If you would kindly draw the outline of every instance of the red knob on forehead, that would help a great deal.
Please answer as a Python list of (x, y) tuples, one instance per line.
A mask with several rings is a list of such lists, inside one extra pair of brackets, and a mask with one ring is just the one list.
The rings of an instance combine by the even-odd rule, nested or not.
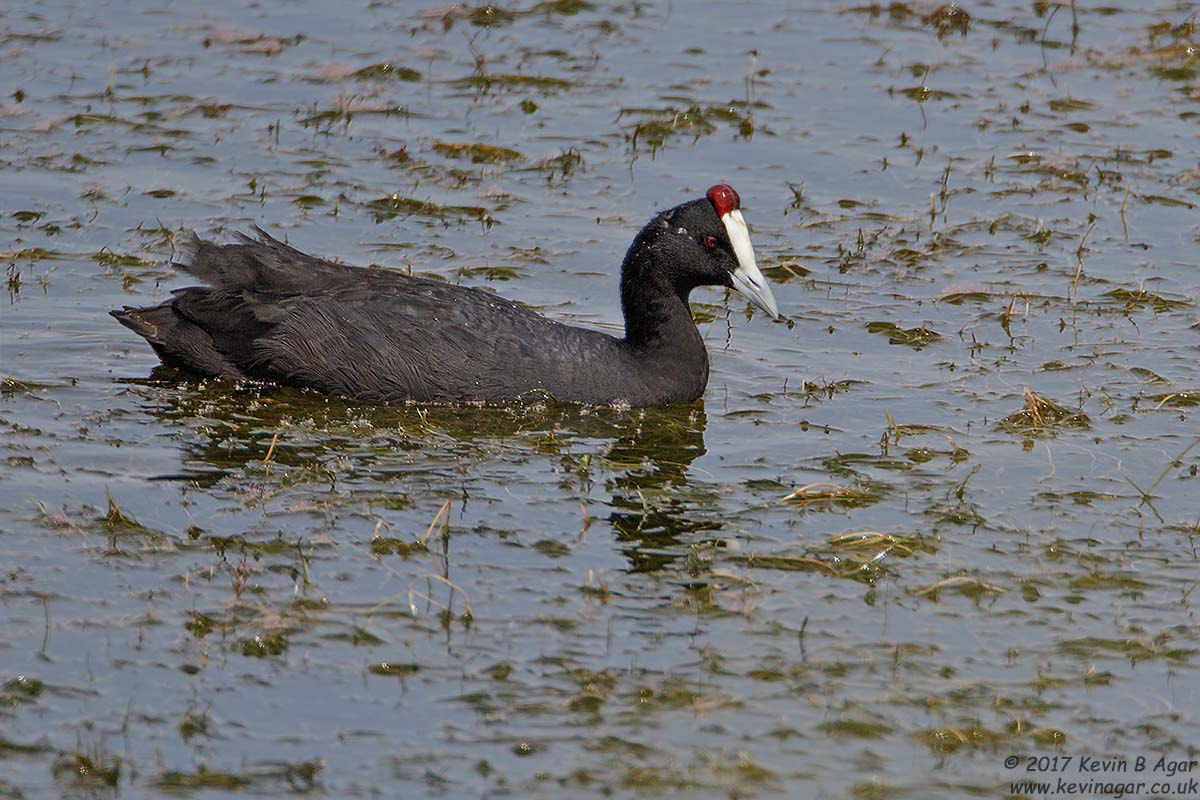
[(707, 191), (706, 195), (717, 211), (718, 216), (722, 216), (731, 211), (740, 208), (740, 199), (736, 191), (727, 184), (719, 184), (712, 187)]

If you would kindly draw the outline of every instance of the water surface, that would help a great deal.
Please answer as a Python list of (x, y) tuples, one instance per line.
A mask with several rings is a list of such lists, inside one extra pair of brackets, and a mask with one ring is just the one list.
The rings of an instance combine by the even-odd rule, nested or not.
[[(1200, 84), (1196, 2), (902, 4), (529, 2), (481, 8), (392, 2), (264, 4), (86, 3), (46, 0), (0, 10), (0, 254), (7, 274), (0, 338), (0, 796), (384, 796), (1010, 797), (1010, 754), (1192, 754), (1200, 743), (1196, 540), (1200, 532), (1199, 150)], [(556, 317), (619, 332), (617, 266), (634, 233), (652, 215), (725, 180), (737, 188), (785, 320), (772, 323), (720, 290), (697, 290), (693, 309), (712, 353), (713, 374), (704, 403), (665, 410), (374, 408), (293, 391), (196, 382), (169, 371), (107, 309), (158, 302), (190, 279), (168, 266), (188, 229), (223, 240), (256, 224), (308, 251), (494, 289)]]

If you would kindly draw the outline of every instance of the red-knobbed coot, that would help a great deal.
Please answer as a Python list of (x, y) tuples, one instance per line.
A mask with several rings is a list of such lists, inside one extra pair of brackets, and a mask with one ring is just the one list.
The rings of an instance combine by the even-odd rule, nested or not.
[(778, 315), (771, 290), (758, 268), (736, 191), (724, 184), (711, 187), (705, 197), (659, 213), (636, 237), (623, 262), (620, 287), (626, 330), (625, 338), (559, 323), (487, 291), (384, 270), (370, 270), (332, 263), (300, 252), (257, 229), (258, 240), (239, 235), (238, 244), (218, 245), (193, 237), (189, 262), (176, 265), (209, 285), (179, 289), (162, 305), (111, 311), (112, 316), (147, 340), (165, 364), (210, 377), (272, 381), (366, 401), (503, 401), (542, 395), (565, 402), (646, 406), (694, 401), (702, 395), (709, 375), (708, 356), (687, 304), (691, 289), (703, 285), (732, 287), (774, 318)]

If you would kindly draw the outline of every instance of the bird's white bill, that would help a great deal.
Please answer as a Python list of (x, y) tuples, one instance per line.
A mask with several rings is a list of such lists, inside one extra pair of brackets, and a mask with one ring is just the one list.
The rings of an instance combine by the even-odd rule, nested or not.
[(771, 288), (758, 267), (746, 224), (740, 210), (734, 209), (724, 214), (721, 218), (727, 232), (739, 265), (730, 275), (734, 289), (744, 296), (775, 319), (779, 316)]

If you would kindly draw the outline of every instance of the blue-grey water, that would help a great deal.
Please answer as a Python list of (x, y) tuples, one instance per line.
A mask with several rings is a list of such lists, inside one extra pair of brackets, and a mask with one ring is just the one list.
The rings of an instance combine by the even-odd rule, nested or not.
[[(401, 2), (277, 3), (34, 0), (0, 7), (0, 257), (7, 274), (0, 333), (0, 798), (321, 795), (332, 797), (1043, 797), (1011, 781), (1048, 775), (1079, 780), (1078, 761), (1057, 773), (1027, 755), (1195, 758), (1199, 748), (1200, 538), (1200, 64), (1197, 2), (748, 3), (555, 0), (479, 6)], [(105, 312), (160, 301), (191, 279), (169, 266), (189, 230), (224, 241), (255, 224), (309, 252), (489, 287), (557, 318), (619, 332), (618, 263), (637, 229), (656, 211), (697, 196), (718, 181), (736, 186), (785, 319), (773, 323), (717, 289), (692, 295), (714, 370), (704, 402), (667, 410), (375, 408), (288, 390), (197, 381), (156, 368), (153, 352)]]

